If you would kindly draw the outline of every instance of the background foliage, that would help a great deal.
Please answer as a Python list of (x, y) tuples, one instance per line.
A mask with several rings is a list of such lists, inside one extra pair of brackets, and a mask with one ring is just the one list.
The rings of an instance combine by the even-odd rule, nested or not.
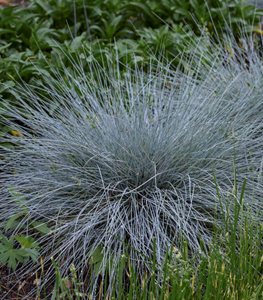
[(251, 24), (257, 24), (261, 13), (255, 10), (255, 7), (236, 0), (209, 0), (205, 2), (200, 0), (182, 1), (176, 0), (145, 1), (137, 0), (133, 1), (107, 0), (93, 0), (89, 1), (81, 0), (32, 0), (23, 6), (0, 8), (0, 81), (6, 84), (0, 88), (1, 94), (11, 85), (13, 80), (19, 77), (24, 80), (29, 81), (36, 76), (38, 71), (47, 69), (50, 61), (54, 64), (57, 60), (58, 50), (58, 42), (66, 50), (71, 52), (81, 51), (84, 46), (91, 49), (94, 57), (100, 53), (105, 54), (117, 45), (117, 51), (120, 57), (132, 55), (136, 60), (147, 60), (150, 53), (161, 53), (169, 58), (174, 58), (176, 54), (181, 52), (185, 41), (189, 42), (189, 36), (200, 35), (203, 29), (212, 36), (220, 35), (231, 27), (237, 35), (239, 30), (253, 31)]

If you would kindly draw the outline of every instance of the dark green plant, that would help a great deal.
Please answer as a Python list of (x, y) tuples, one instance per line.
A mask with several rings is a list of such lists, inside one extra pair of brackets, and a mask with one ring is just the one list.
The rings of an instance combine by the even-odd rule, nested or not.
[(12, 236), (9, 238), (2, 234), (0, 234), (0, 264), (5, 265), (14, 271), (18, 266), (19, 264), (23, 264), (27, 262), (30, 258), (33, 262), (37, 262), (39, 254), (38, 250), (39, 246), (37, 242), (31, 236), (21, 235)]
[[(248, 5), (243, 1), (231, 0), (224, 1), (216, 0), (198, 1), (177, 1), (167, 0), (155, 1), (151, 0), (145, 1), (136, 0), (131, 2), (127, 0), (123, 1), (117, 0), (99, 1), (71, 0), (55, 1), (31, 0), (26, 6), (1, 8), (0, 13), (0, 53), (1, 57), (0, 70), (0, 82), (6, 82), (16, 80), (20, 78), (27, 81), (37, 77), (36, 67), (39, 70), (46, 69), (52, 53), (56, 48), (55, 44), (71, 43), (72, 39), (81, 36), (81, 42), (74, 46), (80, 50), (85, 44), (95, 49), (99, 39), (101, 50), (105, 50), (118, 40), (122, 44), (129, 40), (127, 44), (136, 42), (136, 46), (128, 49), (143, 52), (140, 56), (145, 58), (151, 53), (155, 53), (159, 51), (170, 59), (172, 55), (177, 54), (188, 41), (188, 34), (192, 32), (199, 35), (204, 28), (211, 36), (220, 35), (224, 32), (225, 28), (230, 27), (237, 34), (241, 27), (243, 30), (248, 29), (249, 25), (257, 24), (261, 13), (255, 11), (254, 6)], [(0, 92), (7, 91), (7, 87), (0, 87)], [(38, 52), (43, 51), (43, 55)]]

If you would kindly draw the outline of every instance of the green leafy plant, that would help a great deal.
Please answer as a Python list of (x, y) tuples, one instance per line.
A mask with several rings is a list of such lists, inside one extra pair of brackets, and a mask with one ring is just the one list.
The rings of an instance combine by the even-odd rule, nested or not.
[[(177, 1), (165, 0), (157, 1), (149, 0), (143, 2), (139, 0), (130, 2), (117, 0), (103, 1), (67, 0), (61, 1), (47, 0), (49, 1), (31, 0), (27, 6), (8, 7), (0, 9), (0, 34), (1, 38), (0, 47), (1, 62), (0, 67), (1, 83), (20, 78), (27, 81), (37, 78), (36, 69), (46, 69), (50, 56), (56, 47), (54, 43), (69, 43), (72, 39), (83, 35), (90, 46), (96, 48), (97, 40), (101, 41), (100, 48), (107, 49), (114, 41), (130, 39), (138, 44), (142, 38), (147, 45), (149, 35), (149, 43), (148, 47), (140, 47), (144, 57), (149, 56), (149, 46), (153, 43), (152, 54), (159, 48), (164, 55), (163, 48), (174, 48), (173, 53), (180, 52), (184, 40), (188, 33), (194, 32), (199, 36), (203, 27), (212, 35), (221, 35), (226, 27), (232, 28), (234, 33), (238, 33), (240, 28), (245, 29), (252, 25), (257, 25), (261, 12), (255, 10), (255, 7), (236, 0), (221, 1), (207, 0), (205, 6), (203, 1)], [(150, 31), (155, 32), (155, 39), (151, 36)], [(84, 44), (78, 42), (79, 51)], [(40, 58), (40, 50), (46, 59)], [(160, 42), (167, 44), (160, 48)], [(170, 59), (170, 49), (167, 53)], [(37, 67), (33, 68), (32, 63)]]
[(12, 236), (9, 238), (1, 234), (0, 237), (0, 264), (5, 265), (14, 271), (18, 266), (19, 264), (23, 264), (27, 262), (31, 259), (33, 262), (37, 262), (39, 254), (39, 246), (37, 242), (33, 238), (29, 236), (21, 235)]
[[(19, 212), (11, 215), (6, 221), (1, 223), (0, 242), (0, 264), (5, 265), (12, 270), (16, 270), (19, 264), (24, 264), (30, 260), (36, 263), (38, 259), (40, 246), (33, 236), (34, 235), (46, 235), (50, 232), (50, 228), (43, 222), (30, 219), (28, 210), (26, 208), (23, 204), (25, 197), (20, 193), (16, 191), (12, 188), (9, 188), (9, 192), (14, 201), (19, 204), (20, 208)], [(19, 233), (14, 235), (10, 235), (10, 231), (14, 231), (18, 228), (20, 228)], [(23, 233), (26, 228), (27, 234)]]

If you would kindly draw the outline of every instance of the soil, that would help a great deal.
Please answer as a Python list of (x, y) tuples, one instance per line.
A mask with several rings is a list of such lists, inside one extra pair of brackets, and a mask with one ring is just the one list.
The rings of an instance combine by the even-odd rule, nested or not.
[(24, 278), (21, 279), (21, 275), (20, 274), (18, 279), (18, 275), (14, 273), (10, 273), (8, 269), (4, 267), (0, 267), (0, 300), (34, 300), (37, 298), (33, 297), (28, 297), (28, 295), (31, 291), (36, 289), (36, 280), (35, 276)]

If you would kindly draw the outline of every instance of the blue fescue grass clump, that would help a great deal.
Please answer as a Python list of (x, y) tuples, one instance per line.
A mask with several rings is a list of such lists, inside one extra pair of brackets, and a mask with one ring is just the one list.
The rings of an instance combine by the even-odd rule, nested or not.
[[(119, 68), (106, 70), (95, 64), (90, 67), (90, 71), (87, 75), (80, 64), (75, 62), (73, 72), (63, 69), (63, 74), (55, 71), (55, 78), (47, 77), (44, 85), (37, 86), (24, 85), (17, 88), (16, 95), (21, 107), (9, 110), (6, 123), (19, 133), (20, 137), (6, 136), (3, 141), (15, 144), (14, 148), (6, 149), (0, 164), (3, 171), (0, 180), (1, 197), (0, 202), (1, 216), (6, 219), (25, 208), (28, 212), (28, 218), (45, 222), (52, 228), (51, 233), (42, 239), (42, 255), (46, 260), (54, 256), (63, 263), (62, 269), (67, 270), (72, 263), (79, 272), (88, 268), (90, 256), (100, 248), (103, 254), (103, 260), (100, 266), (102, 272), (110, 264), (114, 277), (114, 265), (128, 248), (130, 260), (139, 272), (151, 268), (149, 259), (154, 253), (158, 264), (162, 264), (168, 248), (183, 249), (186, 240), (191, 254), (196, 255), (205, 251), (211, 239), (213, 228), (220, 226), (228, 213), (234, 219), (234, 204), (238, 204), (251, 211), (254, 217), (261, 218), (259, 212), (262, 207), (262, 167), (263, 69), (261, 61), (254, 52), (248, 58), (226, 56), (218, 51), (207, 57), (211, 64), (202, 65), (203, 57), (194, 56), (191, 61), (198, 60), (194, 72), (184, 73), (161, 64), (144, 70), (139, 67), (132, 71), (127, 69), (122, 75)], [(245, 203), (239, 203), (240, 196), (237, 192), (246, 182)], [(10, 190), (21, 196), (15, 199)]]

